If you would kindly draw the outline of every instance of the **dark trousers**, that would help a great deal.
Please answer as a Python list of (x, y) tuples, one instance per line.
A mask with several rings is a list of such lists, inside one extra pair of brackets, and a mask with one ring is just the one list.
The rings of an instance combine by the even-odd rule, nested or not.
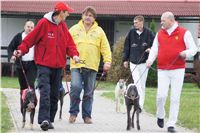
[(58, 97), (60, 84), (61, 76), (61, 68), (51, 68), (39, 65), (37, 65), (38, 73), (38, 85), (40, 92), (40, 105), (39, 109), (38, 122), (40, 124), (45, 120), (49, 121), (50, 122), (54, 122), (54, 119), (57, 111), (58, 103)]
[[(26, 76), (29, 84), (31, 88), (35, 89), (35, 86), (34, 85), (37, 74), (37, 68), (34, 61), (22, 61), (22, 63), (24, 70)], [(20, 99), (21, 113), (23, 108), (22, 105), (22, 97), (21, 99), (22, 92), (23, 90), (28, 88), (28, 85), (24, 76), (24, 74), (22, 68), (23, 67), (17, 67), (16, 70), (17, 68), (17, 73), (18, 79), (20, 86)]]

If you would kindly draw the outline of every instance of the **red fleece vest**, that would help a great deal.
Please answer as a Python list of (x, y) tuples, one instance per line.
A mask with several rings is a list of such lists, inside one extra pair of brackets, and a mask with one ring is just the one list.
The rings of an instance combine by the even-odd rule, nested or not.
[(161, 29), (158, 33), (158, 41), (159, 45), (158, 50), (158, 69), (173, 70), (171, 69), (185, 68), (185, 60), (180, 57), (179, 54), (181, 52), (186, 49), (186, 47), (184, 41), (184, 35), (186, 31), (187, 30), (183, 28), (178, 26), (175, 30), (176, 31), (173, 31), (171, 35), (168, 35), (167, 31), (163, 29)]

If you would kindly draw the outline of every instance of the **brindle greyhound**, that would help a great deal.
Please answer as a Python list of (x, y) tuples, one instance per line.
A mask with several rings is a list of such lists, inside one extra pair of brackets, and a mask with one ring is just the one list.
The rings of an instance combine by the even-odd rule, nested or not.
[(30, 119), (31, 129), (33, 129), (33, 124), (34, 120), (35, 110), (37, 103), (37, 98), (35, 92), (35, 90), (30, 88), (28, 88), (22, 91), (22, 109), (23, 121), (22, 128), (26, 127), (25, 126), (26, 118), (26, 111), (29, 112), (30, 112)]

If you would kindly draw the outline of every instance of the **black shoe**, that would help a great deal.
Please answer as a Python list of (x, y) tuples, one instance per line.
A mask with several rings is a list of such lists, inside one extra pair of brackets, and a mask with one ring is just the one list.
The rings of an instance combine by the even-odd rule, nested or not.
[(164, 126), (164, 119), (161, 119), (157, 118), (157, 125), (161, 128), (165, 127)]
[(175, 133), (176, 132), (174, 127), (168, 127), (168, 132), (173, 133)]
[(52, 123), (50, 121), (48, 129), (54, 129), (54, 127)]
[(49, 128), (49, 122), (46, 120), (44, 120), (40, 125), (40, 126), (43, 131), (47, 131)]

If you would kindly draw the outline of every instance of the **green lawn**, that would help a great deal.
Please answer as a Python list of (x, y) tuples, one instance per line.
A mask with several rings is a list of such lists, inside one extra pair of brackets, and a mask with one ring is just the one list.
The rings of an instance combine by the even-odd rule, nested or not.
[(4, 93), (0, 92), (1, 98), (1, 131), (2, 133), (6, 133), (8, 132), (14, 127), (12, 122), (11, 119), (10, 114), (6, 100), (6, 97), (2, 94)]
[[(9, 132), (14, 126), (12, 122), (8, 106), (6, 101), (6, 97), (2, 94), (4, 93), (1, 93), (1, 125), (2, 123), (1, 128), (1, 132), (4, 133)], [(19, 88), (19, 84), (17, 78), (15, 77), (1, 77), (1, 88)]]
[(1, 77), (1, 88), (19, 88), (19, 86), (18, 79), (15, 77)]
[(101, 89), (102, 90), (111, 90), (109, 91), (114, 90), (115, 86), (114, 84), (110, 82), (100, 81), (96, 81), (97, 90)]
[[(199, 128), (200, 122), (200, 90), (195, 84), (185, 83), (183, 87), (183, 91), (182, 91), (180, 108), (178, 120), (178, 124), (184, 127), (186, 127), (190, 129), (194, 129), (195, 131), (200, 132), (200, 126)], [(146, 91), (145, 102), (144, 107), (145, 111), (155, 115), (156, 111), (156, 95), (157, 89), (153, 88), (147, 88)], [(114, 102), (114, 90), (115, 84), (111, 85), (111, 84), (108, 86), (114, 89), (110, 89), (110, 88), (107, 90), (112, 90), (109, 92), (105, 92), (101, 95), (103, 96), (113, 100)], [(169, 97), (168, 97), (165, 108), (166, 108), (166, 113), (168, 118), (169, 108)], [(108, 89), (106, 85), (100, 85), (106, 87), (103, 89)], [(100, 84), (104, 84), (103, 82)]]

